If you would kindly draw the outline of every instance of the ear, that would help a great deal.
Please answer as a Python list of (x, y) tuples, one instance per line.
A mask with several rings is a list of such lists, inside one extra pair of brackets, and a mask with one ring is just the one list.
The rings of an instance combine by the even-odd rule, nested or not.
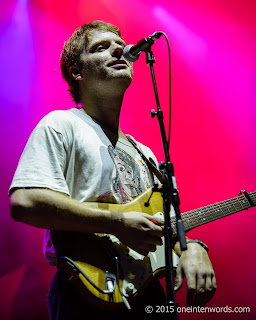
[(71, 66), (69, 69), (69, 73), (71, 77), (75, 80), (82, 80), (83, 78), (81, 71), (76, 67), (75, 66)]

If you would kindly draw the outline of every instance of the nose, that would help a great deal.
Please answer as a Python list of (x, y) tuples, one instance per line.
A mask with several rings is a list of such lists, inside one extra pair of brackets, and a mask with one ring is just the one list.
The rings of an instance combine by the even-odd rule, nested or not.
[(119, 44), (115, 43), (114, 42), (112, 49), (112, 56), (117, 58), (121, 58), (121, 57), (123, 54), (123, 46)]

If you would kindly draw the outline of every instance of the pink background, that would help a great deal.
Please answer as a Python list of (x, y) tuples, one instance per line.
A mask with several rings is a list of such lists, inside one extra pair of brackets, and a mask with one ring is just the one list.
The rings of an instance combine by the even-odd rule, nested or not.
[[(255, 89), (255, 58), (256, 2), (252, 0), (181, 0), (177, 1), (157, 0), (118, 1), (113, 0), (85, 1), (9, 0), (0, 3), (0, 95), (1, 115), (0, 122), (2, 141), (1, 163), (0, 268), (0, 316), (1, 320), (20, 319), (47, 319), (47, 290), (55, 270), (46, 263), (42, 254), (43, 230), (13, 222), (9, 214), (8, 189), (20, 156), (31, 131), (43, 116), (54, 109), (67, 109), (73, 106), (60, 73), (59, 58), (63, 43), (77, 27), (97, 18), (119, 26), (127, 43), (134, 43), (156, 31), (166, 31), (170, 41), (172, 53), (172, 74), (173, 116), (171, 154), (180, 193), (182, 212), (235, 197), (242, 188), (250, 192), (256, 190), (255, 147), (256, 128)], [(256, 208), (249, 210), (198, 228), (188, 233), (189, 237), (202, 239), (210, 248), (210, 255), (216, 273), (218, 289), (209, 306), (224, 307), (250, 307), (251, 313), (210, 313), (180, 314), (180, 319), (256, 319), (255, 297), (256, 281), (255, 272), (256, 266), (254, 233)], [(159, 160), (164, 160), (157, 120), (150, 118), (150, 111), (155, 105), (149, 69), (143, 53), (138, 62), (134, 63), (135, 74), (133, 82), (125, 96), (121, 118), (121, 127), (125, 133), (131, 133), (139, 140), (152, 148)], [(153, 47), (156, 60), (155, 69), (161, 104), (167, 121), (168, 115), (168, 94), (167, 47), (162, 37)], [(185, 306), (186, 291), (184, 287), (176, 296), (180, 306)]]

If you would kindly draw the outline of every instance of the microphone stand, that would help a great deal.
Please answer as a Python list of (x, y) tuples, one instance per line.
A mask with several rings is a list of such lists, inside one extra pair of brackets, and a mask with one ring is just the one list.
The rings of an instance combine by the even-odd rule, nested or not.
[(151, 112), (151, 117), (157, 116), (159, 123), (165, 157), (165, 162), (161, 164), (161, 169), (163, 169), (163, 186), (162, 190), (163, 202), (163, 206), (165, 218), (165, 226), (164, 230), (165, 248), (166, 272), (166, 286), (167, 300), (168, 312), (173, 312), (174, 318), (172, 319), (178, 319), (178, 314), (177, 309), (178, 305), (176, 301), (174, 287), (173, 261), (172, 256), (172, 230), (170, 220), (170, 210), (172, 205), (175, 211), (178, 237), (180, 242), (181, 250), (183, 251), (187, 249), (184, 228), (179, 209), (180, 202), (174, 173), (174, 167), (170, 160), (169, 148), (166, 136), (163, 119), (163, 113), (161, 110), (153, 66), (155, 62), (154, 56), (150, 47), (146, 52), (146, 63), (149, 65), (151, 73), (155, 96), (157, 107), (157, 111), (153, 110)]

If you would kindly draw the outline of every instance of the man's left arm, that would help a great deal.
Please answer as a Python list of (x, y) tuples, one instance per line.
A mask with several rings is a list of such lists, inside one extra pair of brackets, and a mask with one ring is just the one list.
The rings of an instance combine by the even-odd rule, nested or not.
[(199, 243), (187, 243), (187, 251), (181, 251), (179, 242), (177, 242), (173, 248), (180, 257), (179, 263), (176, 272), (175, 291), (179, 291), (183, 284), (183, 278), (186, 277), (187, 285), (187, 300), (186, 302), (188, 306), (205, 306), (206, 304), (213, 296), (217, 287), (216, 282), (215, 274), (210, 260), (206, 249)]

